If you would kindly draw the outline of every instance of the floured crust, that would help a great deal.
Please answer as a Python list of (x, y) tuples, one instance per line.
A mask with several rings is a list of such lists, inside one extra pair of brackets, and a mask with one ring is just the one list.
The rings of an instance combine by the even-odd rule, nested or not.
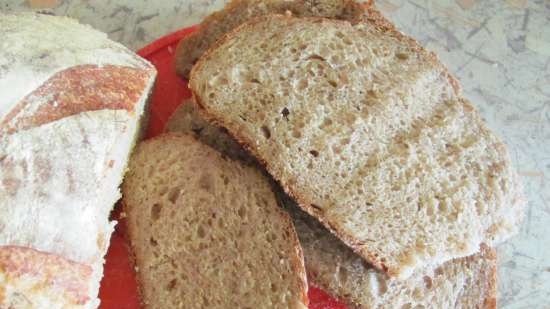
[(0, 130), (9, 133), (38, 126), (66, 117), (84, 112), (104, 109), (123, 110), (133, 113), (135, 106), (139, 99), (150, 78), (150, 73), (141, 69), (111, 65), (100, 66), (94, 65), (81, 65), (66, 69), (55, 74), (38, 88), (28, 95), (9, 112), (0, 124)]
[(46, 253), (23, 247), (13, 246), (0, 246), (0, 307), (7, 308), (27, 309), (36, 308), (76, 308), (85, 304), (90, 300), (89, 282), (92, 277), (92, 268), (88, 265), (74, 262), (57, 255)]
[(141, 118), (146, 112), (146, 103), (156, 77), (156, 71), (152, 65), (123, 46), (108, 39), (107, 35), (68, 18), (28, 13), (11, 15), (0, 14), (0, 32), (5, 48), (0, 59), (0, 280), (10, 280), (8, 290), (0, 288), (0, 296), (9, 295), (7, 308), (69, 308), (92, 309), (99, 305), (98, 294), (104, 259), (115, 222), (109, 222), (109, 214), (114, 204), (120, 197), (119, 187), (126, 168), (127, 158), (140, 132)]

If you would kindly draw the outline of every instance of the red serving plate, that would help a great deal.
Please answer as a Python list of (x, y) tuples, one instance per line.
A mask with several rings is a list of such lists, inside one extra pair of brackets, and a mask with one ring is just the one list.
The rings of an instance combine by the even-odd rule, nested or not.
[[(158, 71), (157, 81), (152, 96), (150, 115), (150, 121), (146, 136), (148, 138), (155, 136), (162, 133), (166, 121), (183, 99), (192, 96), (187, 86), (187, 82), (177, 77), (174, 70), (173, 59), (176, 45), (179, 40), (196, 30), (196, 26), (186, 28), (163, 37), (138, 51), (138, 54), (147, 59), (155, 66)], [(140, 309), (134, 270), (129, 255), (129, 249), (125, 231), (125, 224), (124, 219), (119, 217), (119, 209), (113, 212), (113, 218), (119, 221), (112, 236), (109, 250), (106, 257), (105, 274), (101, 284), (100, 293), (101, 304), (100, 309)], [(309, 309), (345, 309), (345, 306), (320, 289), (310, 286), (308, 295), (310, 302)]]

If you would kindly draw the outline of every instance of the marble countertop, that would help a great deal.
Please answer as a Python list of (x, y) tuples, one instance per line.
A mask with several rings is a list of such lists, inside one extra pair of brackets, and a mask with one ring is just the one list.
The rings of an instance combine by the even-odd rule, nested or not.
[[(550, 0), (377, 0), (377, 7), (404, 32), (414, 37), (429, 49), (435, 51), (461, 82), (466, 96), (477, 106), (490, 127), (502, 137), (509, 147), (513, 160), (521, 174), (529, 201), (526, 218), (519, 235), (499, 247), (499, 306), (506, 309), (550, 309), (550, 17)], [(44, 10), (59, 15), (68, 15), (108, 33), (111, 38), (136, 50), (161, 36), (186, 26), (198, 23), (206, 14), (223, 6), (224, 0), (161, 0), (157, 1), (137, 0), (3, 0), (0, 4), (0, 11)]]

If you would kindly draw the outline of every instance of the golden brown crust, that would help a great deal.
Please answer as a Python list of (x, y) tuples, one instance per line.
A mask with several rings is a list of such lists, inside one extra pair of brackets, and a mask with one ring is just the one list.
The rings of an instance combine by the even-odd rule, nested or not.
[[(76, 305), (82, 305), (89, 301), (88, 283), (91, 279), (92, 274), (92, 270), (90, 266), (68, 260), (58, 255), (41, 252), (30, 248), (17, 246), (0, 246), (0, 272), (5, 277), (5, 282), (0, 283), (1, 286), (12, 285), (17, 287), (20, 292), (32, 299), (33, 295), (48, 294), (56, 293), (60, 295), (52, 295), (52, 297), (57, 297), (61, 296), (65, 302)], [(6, 293), (0, 290), (0, 307), (8, 301)]]
[(56, 73), (40, 86), (20, 101), (10, 112), (0, 124), (0, 130), (9, 133), (38, 126), (84, 112), (105, 109), (122, 109), (132, 112), (149, 80), (150, 73), (142, 69), (112, 65), (99, 66), (95, 65), (78, 65)]

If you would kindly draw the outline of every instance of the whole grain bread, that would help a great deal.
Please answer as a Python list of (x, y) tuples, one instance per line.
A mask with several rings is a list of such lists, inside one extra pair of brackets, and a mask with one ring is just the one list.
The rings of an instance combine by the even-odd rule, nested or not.
[[(473, 256), (446, 262), (437, 269), (422, 269), (403, 282), (390, 278), (367, 263), (327, 230), (316, 220), (299, 209), (292, 199), (282, 192), (280, 188), (275, 188), (278, 198), (293, 220), (303, 249), (306, 269), (310, 283), (325, 290), (353, 307), (368, 309), (419, 308), (460, 308), (464, 309), (479, 308), (496, 308), (496, 258), (494, 250), (487, 247), (483, 248), (480, 253)], [(228, 157), (244, 160), (250, 164), (255, 161), (229, 135), (224, 129), (209, 123), (200, 117), (197, 108), (192, 99), (186, 99), (170, 118), (166, 127), (168, 131), (190, 134), (200, 141), (212, 147)]]
[(226, 33), (230, 31), (251, 18), (274, 13), (282, 14), (289, 12), (297, 16), (319, 16), (347, 20), (354, 22), (360, 21), (364, 13), (364, 7), (370, 5), (370, 1), (361, 4), (351, 0), (320, 0), (315, 1), (307, 0), (231, 0), (223, 10), (214, 13), (205, 18), (201, 23), (198, 29), (190, 35), (182, 39), (178, 45), (175, 56), (176, 72), (183, 78), (188, 79), (192, 67), (204, 52)]
[(459, 86), (434, 54), (427, 52), (412, 39), (401, 34), (377, 12), (371, 9), (365, 21), (354, 25), (343, 21), (314, 18), (297, 18), (275, 15), (253, 20), (234, 30), (207, 52), (195, 66), (191, 75), (190, 87), (207, 120), (220, 124), (255, 156), (303, 209), (318, 219), (358, 254), (389, 275), (404, 279), (422, 267), (434, 268), (449, 260), (477, 253), (482, 243), (492, 246), (500, 243), (516, 232), (523, 215), (524, 202), (518, 177), (511, 165), (505, 145), (486, 127), (474, 107), (461, 96)]
[(131, 160), (129, 174), (123, 185), (124, 210), (127, 215), (128, 233), (135, 257), (142, 298), (146, 308), (307, 308), (307, 286), (302, 254), (294, 228), (287, 214), (277, 206), (277, 202), (268, 182), (257, 170), (230, 159), (225, 159), (217, 152), (187, 135), (166, 134), (141, 143)]

